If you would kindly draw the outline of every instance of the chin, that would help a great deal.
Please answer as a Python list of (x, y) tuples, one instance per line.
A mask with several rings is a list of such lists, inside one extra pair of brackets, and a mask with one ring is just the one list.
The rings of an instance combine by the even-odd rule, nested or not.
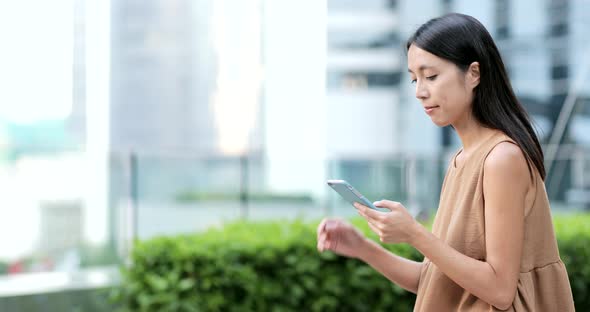
[(450, 125), (452, 124), (446, 121), (436, 120), (432, 119), (432, 122), (437, 126), (443, 128), (441, 127), (445, 127)]

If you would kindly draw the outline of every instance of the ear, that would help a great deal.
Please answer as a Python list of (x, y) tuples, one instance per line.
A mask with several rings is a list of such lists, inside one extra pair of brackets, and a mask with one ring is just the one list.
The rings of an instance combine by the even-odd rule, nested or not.
[(469, 67), (467, 71), (467, 81), (470, 87), (474, 88), (478, 86), (480, 82), (480, 67), (478, 62), (474, 62), (469, 65)]

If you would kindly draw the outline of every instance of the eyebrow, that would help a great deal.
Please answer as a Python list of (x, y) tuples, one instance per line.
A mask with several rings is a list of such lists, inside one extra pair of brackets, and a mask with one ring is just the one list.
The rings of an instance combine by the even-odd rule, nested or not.
[[(422, 71), (426, 69), (434, 68), (434, 66), (421, 65), (418, 69), (420, 71)], [(413, 73), (413, 71), (412, 70), (408, 68), (408, 72)]]

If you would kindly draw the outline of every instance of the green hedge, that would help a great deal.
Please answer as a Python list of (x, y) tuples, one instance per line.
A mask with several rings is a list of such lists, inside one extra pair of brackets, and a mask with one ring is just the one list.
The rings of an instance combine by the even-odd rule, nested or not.
[[(211, 230), (202, 234), (173, 237), (162, 237), (138, 243), (132, 254), (133, 266), (123, 270), (123, 284), (113, 294), (114, 300), (130, 311), (404, 311), (411, 311), (415, 299), (414, 295), (399, 288), (368, 266), (359, 261), (337, 256), (331, 253), (319, 254), (316, 249), (315, 223), (286, 221), (261, 223), (240, 222), (227, 225), (221, 230)], [(557, 217), (556, 224), (562, 257), (567, 266), (578, 311), (590, 310), (590, 256), (590, 216)], [(416, 260), (421, 260), (422, 256), (407, 244), (385, 246), (397, 254)], [(363, 221), (355, 218), (354, 223), (365, 232), (370, 233)]]
[(567, 269), (577, 311), (590, 311), (590, 215), (573, 215), (566, 217), (558, 217), (554, 218), (555, 229), (557, 236), (561, 259), (562, 259)]

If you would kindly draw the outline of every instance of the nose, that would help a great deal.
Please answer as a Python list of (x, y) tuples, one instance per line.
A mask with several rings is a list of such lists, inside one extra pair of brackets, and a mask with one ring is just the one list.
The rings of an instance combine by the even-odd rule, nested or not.
[(417, 83), (416, 81), (416, 86), (415, 95), (417, 99), (422, 100), (426, 99), (428, 96), (428, 92), (423, 84), (418, 81)]

